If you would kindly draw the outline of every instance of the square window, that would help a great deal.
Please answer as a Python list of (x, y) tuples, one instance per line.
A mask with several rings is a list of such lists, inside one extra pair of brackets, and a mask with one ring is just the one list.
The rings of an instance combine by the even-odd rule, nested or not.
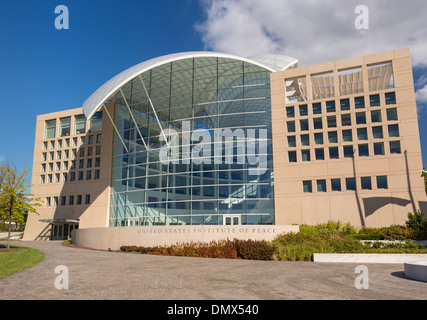
[(388, 128), (389, 137), (399, 137), (399, 127), (396, 123), (395, 125), (389, 125)]
[(362, 95), (362, 97), (356, 97), (354, 100), (355, 104), (355, 107), (356, 109), (365, 108), (365, 99)]
[(377, 183), (377, 189), (388, 189), (388, 185), (387, 176), (378, 176), (376, 177)]
[(307, 135), (301, 135), (301, 146), (308, 146), (310, 145), (310, 141), (308, 133)]
[(363, 144), (358, 146), (359, 152), (359, 156), (369, 156), (369, 148), (368, 144)]
[(360, 112), (362, 113), (356, 113), (356, 124), (366, 124), (366, 117), (365, 112)]
[(374, 139), (382, 139), (383, 137), (383, 133), (382, 126), (378, 126), (380, 127), (374, 127), (372, 128), (373, 136)]
[(311, 161), (310, 156), (310, 150), (301, 150), (302, 161)]
[(351, 145), (349, 146), (344, 146), (343, 149), (344, 154), (344, 158), (352, 158), (354, 154), (353, 146)]
[(331, 190), (334, 191), (341, 191), (341, 180), (339, 179), (331, 179)]
[(391, 93), (386, 93), (385, 95), (385, 99), (386, 105), (389, 105), (396, 104), (396, 97), (395, 92), (389, 92)]
[(300, 120), (300, 130), (303, 131), (308, 131), (309, 129), (309, 124), (308, 120)]
[(314, 103), (312, 104), (313, 114), (321, 114), (322, 112), (321, 103)]
[(362, 190), (372, 190), (371, 177), (361, 177), (361, 186)]
[(328, 113), (335, 112), (336, 110), (335, 101), (327, 101), (326, 104), (326, 110)]
[(329, 150), (329, 158), (332, 159), (337, 159), (339, 158), (339, 154), (338, 147), (330, 147)]
[(308, 114), (308, 106), (306, 105), (301, 105), (300, 107), (299, 105), (299, 110), (300, 116), (307, 116)]
[(317, 129), (321, 129), (323, 128), (322, 119), (323, 118), (314, 118), (313, 121), (313, 125), (315, 130)]
[(288, 118), (294, 118), (295, 116), (295, 114), (294, 107), (287, 107), (286, 109), (286, 113)]
[(317, 180), (317, 191), (320, 192), (325, 192), (327, 191), (326, 186), (326, 180)]
[(288, 154), (289, 162), (297, 162), (297, 155), (296, 151), (288, 151)]
[(400, 141), (391, 141), (390, 144), (390, 153), (393, 154), (400, 154), (401, 152), (401, 148)]
[(289, 136), (287, 137), (288, 141), (288, 147), (296, 147), (296, 137), (294, 136)]
[(343, 137), (343, 141), (345, 142), (349, 142), (353, 141), (352, 134), (352, 130), (343, 130), (342, 133)]
[(322, 148), (318, 149), (315, 149), (315, 152), (316, 160), (324, 160), (324, 149)]
[(398, 108), (394, 108), (390, 109), (387, 109), (387, 120), (389, 121), (393, 121), (398, 120), (397, 109)]
[(316, 146), (317, 145), (322, 145), (324, 143), (323, 138), (323, 133), (316, 133), (315, 135), (314, 133), (314, 138)]
[(370, 95), (369, 99), (370, 101), (370, 106), (373, 107), (380, 106), (380, 98), (379, 94), (374, 94), (376, 95)]
[(358, 131), (357, 132), (358, 140), (368, 140), (367, 129), (365, 128), (360, 128), (356, 130)]
[(287, 131), (291, 133), (291, 132), (295, 132), (295, 122), (293, 121), (288, 121), (287, 124)]
[(356, 183), (355, 178), (346, 178), (346, 190), (351, 191), (355, 191), (356, 189)]
[(384, 143), (382, 142), (378, 143), (374, 143), (374, 155), (383, 155), (385, 154), (384, 147)]
[(337, 132), (335, 131), (331, 132), (328, 132), (328, 139), (329, 143), (338, 143), (338, 139)]
[(382, 122), (382, 120), (381, 111), (379, 110), (375, 111), (371, 111), (371, 122), (374, 123)]
[(303, 192), (306, 193), (312, 193), (312, 181), (303, 181)]
[(351, 110), (350, 109), (350, 99), (341, 99), (340, 102), (340, 107), (341, 111)]
[(329, 116), (331, 117), (327, 117), (327, 120), (328, 128), (333, 128), (337, 127), (337, 125), (336, 116)]
[(341, 122), (342, 126), (351, 126), (351, 114), (345, 114), (341, 115)]

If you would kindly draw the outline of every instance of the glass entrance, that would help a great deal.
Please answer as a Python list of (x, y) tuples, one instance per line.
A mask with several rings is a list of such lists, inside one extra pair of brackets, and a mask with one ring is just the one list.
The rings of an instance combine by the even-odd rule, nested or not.
[(223, 218), (224, 225), (240, 225), (241, 223), (241, 215), (224, 215)]
[(52, 224), (51, 240), (69, 240), (71, 237), (71, 231), (78, 228), (78, 225), (72, 224)]

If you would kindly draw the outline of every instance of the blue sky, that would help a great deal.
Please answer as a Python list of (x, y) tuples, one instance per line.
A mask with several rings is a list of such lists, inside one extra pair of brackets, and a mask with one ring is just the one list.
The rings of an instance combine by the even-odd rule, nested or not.
[[(363, 32), (355, 30), (353, 21), (355, 17), (354, 9), (358, 1), (349, 1), (345, 6), (337, 0), (314, 1), (266, 0), (160, 0), (156, 1), (140, 0), (44, 0), (40, 1), (24, 0), (2, 0), (0, 12), (0, 38), (2, 42), (0, 53), (0, 92), (2, 115), (0, 127), (0, 160), (13, 162), (18, 168), (32, 168), (36, 115), (78, 107), (100, 86), (115, 75), (136, 64), (157, 56), (184, 51), (212, 50), (248, 56), (259, 53), (280, 53), (298, 58), (301, 66), (384, 51), (410, 47), (413, 54), (414, 72), (417, 93), (419, 122), (424, 164), (427, 165), (427, 126), (422, 124), (427, 122), (427, 58), (426, 2), (414, 0), (400, 8), (402, 1), (387, 0), (387, 13), (377, 9), (385, 0), (365, 1), (370, 9), (370, 29)], [(66, 5), (69, 10), (69, 30), (56, 30), (54, 23), (57, 16), (54, 12), (57, 5)], [(313, 36), (315, 30), (324, 32), (321, 38)], [(334, 1), (341, 4), (338, 9), (332, 7)], [(335, 45), (340, 45), (340, 49), (330, 50)]]

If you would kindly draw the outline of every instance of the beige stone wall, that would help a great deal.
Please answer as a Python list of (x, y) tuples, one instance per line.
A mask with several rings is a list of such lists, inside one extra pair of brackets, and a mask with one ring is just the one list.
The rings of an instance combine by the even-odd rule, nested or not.
[[(427, 204), (423, 180), (419, 173), (422, 168), (421, 150), (410, 53), (408, 49), (399, 50), (311, 66), (298, 68), (272, 74), (271, 79), (272, 101), (272, 124), (273, 136), (275, 204), (276, 224), (315, 224), (335, 220), (352, 223), (357, 226), (363, 225), (377, 227), (404, 223), (408, 212), (414, 212)], [(369, 91), (367, 66), (384, 62), (392, 62), (395, 88)], [(362, 70), (363, 92), (341, 96), (338, 72), (356, 67)], [(334, 96), (326, 98), (313, 100), (312, 76), (321, 73), (333, 73)], [(285, 82), (296, 77), (306, 80), (307, 101), (286, 103), (286, 95)], [(357, 149), (359, 144), (369, 144), (369, 156), (365, 157), (359, 156), (357, 150), (354, 159), (343, 157), (343, 146), (350, 145)], [(377, 176), (387, 176), (389, 189), (377, 189), (375, 180)], [(389, 141), (396, 140), (401, 142), (401, 154), (390, 154)], [(346, 191), (345, 178), (356, 177), (357, 191)], [(383, 126), (384, 139), (373, 139), (371, 127)], [(362, 190), (360, 178), (365, 176), (372, 178), (372, 190)], [(400, 137), (388, 137), (388, 124), (398, 124)], [(353, 142), (344, 142), (340, 133), (344, 129), (353, 129)], [(331, 146), (337, 146), (340, 153), (339, 159), (329, 159), (327, 149)], [(380, 94), (380, 107), (369, 107), (369, 96), (373, 94)], [(385, 155), (374, 155), (373, 143), (384, 142)], [(386, 105), (384, 99), (386, 93), (395, 92), (397, 105)], [(365, 109), (354, 109), (354, 97), (365, 96)], [(367, 128), (368, 141), (357, 141), (357, 128)], [(381, 123), (372, 123), (370, 116), (371, 110), (380, 110), (382, 118)], [(398, 121), (387, 121), (387, 112), (388, 108), (397, 108)], [(340, 102), (341, 98), (350, 98), (351, 106), (349, 111), (340, 111)], [(366, 125), (356, 125), (355, 118), (358, 112), (366, 112)], [(316, 192), (316, 181), (325, 179), (327, 183), (327, 192)], [(324, 132), (324, 145), (314, 145), (314, 133)], [(342, 127), (341, 114), (351, 114), (351, 127)], [(326, 113), (325, 103), (332, 100), (336, 101), (336, 112)], [(328, 143), (328, 131), (338, 131), (338, 143)], [(299, 138), (301, 134), (309, 134), (311, 146), (301, 146)], [(324, 148), (325, 160), (315, 160), (314, 148)], [(331, 179), (341, 179), (341, 191), (331, 191)], [(306, 179), (312, 181), (313, 193), (303, 193), (303, 183)], [(308, 131), (301, 132), (298, 121), (307, 118), (310, 126)], [(323, 118), (323, 129), (313, 130), (313, 118)], [(322, 115), (313, 114), (312, 103), (322, 102)], [(337, 128), (327, 128), (327, 120), (328, 116), (336, 116)], [(288, 150), (297, 150), (298, 161), (294, 163), (289, 162)], [(287, 132), (286, 121), (296, 121), (296, 133)], [(295, 118), (287, 119), (286, 110), (288, 106), (295, 106)], [(310, 150), (311, 161), (301, 161), (301, 150)], [(308, 116), (299, 116), (298, 109), (300, 105), (308, 105)], [(287, 136), (296, 136), (296, 147), (288, 147)]]
[[(101, 132), (90, 132), (90, 120), (86, 122), (86, 134), (74, 134), (74, 116), (83, 114), (82, 107), (38, 116), (36, 126), (31, 188), (31, 194), (42, 199), (42, 206), (37, 208), (38, 214), (29, 214), (24, 235), (24, 240), (49, 239), (51, 230), (49, 223), (39, 221), (43, 219), (80, 219), (79, 228), (108, 227), (111, 171), (113, 129), (110, 121), (104, 111)], [(71, 117), (70, 136), (59, 137), (59, 126), (60, 118)], [(56, 119), (56, 133), (54, 139), (45, 139), (45, 126), (46, 120)], [(90, 195), (90, 204), (85, 203), (86, 195)], [(95, 179), (95, 170), (99, 170), (99, 179)], [(71, 172), (75, 172), (75, 181), (71, 181)], [(74, 196), (74, 204), (69, 204), (70, 196)], [(78, 196), (82, 196), (82, 204), (77, 204)], [(84, 161), (83, 168), (79, 168), (80, 159)], [(88, 169), (88, 159), (92, 159), (92, 165)], [(79, 172), (83, 172), (83, 179), (79, 181)], [(87, 177), (87, 171), (91, 171), (91, 176), (88, 181)], [(96, 166), (96, 158), (100, 158), (100, 165)], [(101, 133), (101, 140), (98, 144), (96, 139)], [(93, 136), (93, 142), (89, 144), (89, 136)], [(88, 155), (88, 148), (92, 148), (92, 155)], [(111, 115), (113, 106), (109, 105), (108, 108)], [(52, 141), (56, 142), (54, 148), (50, 147)], [(62, 205), (62, 197), (65, 197), (66, 203)], [(85, 138), (85, 144), (81, 144), (81, 138)], [(76, 162), (74, 170), (72, 167), (72, 161)], [(47, 179), (52, 174), (52, 183)], [(59, 177), (59, 182), (55, 181), (57, 173)], [(100, 154), (97, 154), (97, 147), (100, 147)], [(50, 198), (51, 204), (47, 204), (47, 198)], [(54, 168), (50, 172), (50, 163)], [(64, 183), (64, 174), (68, 176)], [(45, 180), (42, 184), (42, 176), (45, 176)], [(79, 154), (84, 147), (84, 154)], [(50, 157), (51, 152), (53, 153), (53, 161)], [(67, 147), (66, 138), (70, 142)], [(43, 173), (42, 165), (46, 165)], [(56, 196), (58, 203), (54, 204)], [(74, 139), (78, 142), (74, 146)], [(44, 153), (46, 153), (46, 160), (44, 160)], [(68, 162), (68, 168), (64, 165)]]

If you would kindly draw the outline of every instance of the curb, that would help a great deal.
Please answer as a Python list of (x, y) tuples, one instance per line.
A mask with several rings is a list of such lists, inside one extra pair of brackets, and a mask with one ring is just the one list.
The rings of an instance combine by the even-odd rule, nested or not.
[(327, 254), (313, 253), (313, 261), (316, 262), (344, 263), (392, 263), (396, 264), (408, 262), (416, 262), (427, 261), (427, 254), (368, 254), (362, 254), (364, 253), (356, 254), (335, 254), (333, 253)]

